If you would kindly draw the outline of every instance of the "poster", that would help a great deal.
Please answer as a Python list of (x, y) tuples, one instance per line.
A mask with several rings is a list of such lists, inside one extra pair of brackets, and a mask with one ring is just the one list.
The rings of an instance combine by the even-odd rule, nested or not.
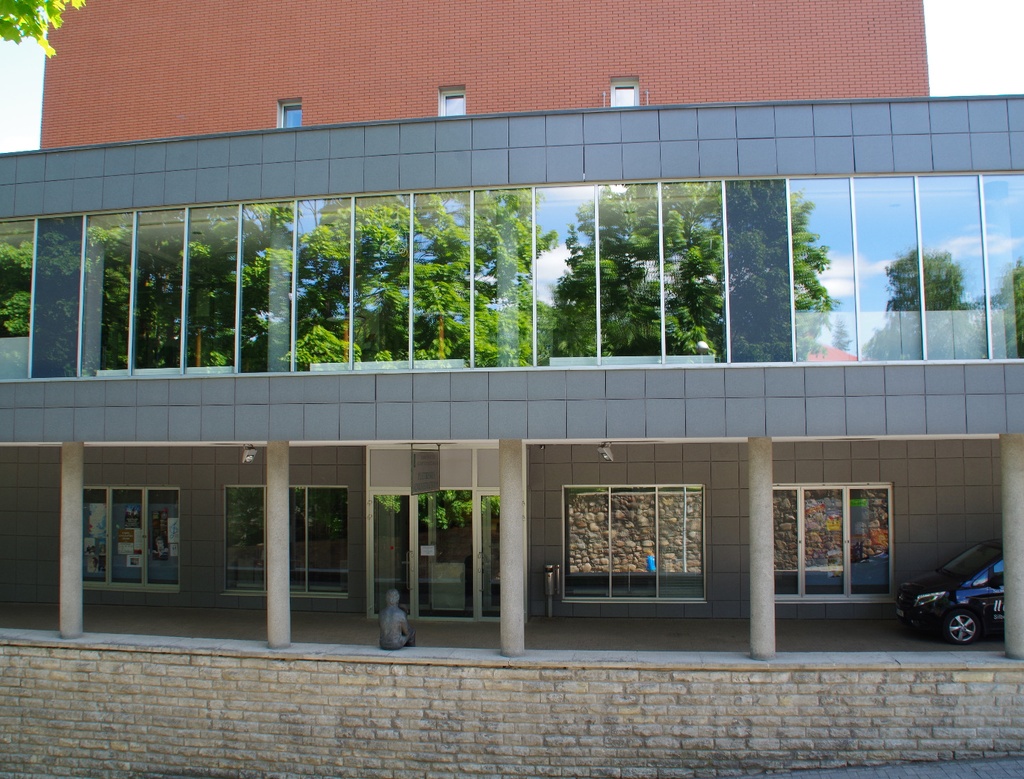
[(125, 507), (124, 521), (123, 528), (141, 529), (141, 506), (132, 504)]
[(107, 524), (106, 503), (90, 503), (85, 506), (85, 535), (100, 538), (105, 538), (107, 533)]
[(103, 573), (106, 569), (106, 539), (89, 536), (84, 538), (84, 557), (85, 571), (88, 573)]
[(141, 554), (142, 550), (142, 536), (141, 529), (123, 528), (119, 528), (117, 532), (117, 554), (122, 555), (126, 555)]
[(150, 536), (151, 540), (151, 555), (153, 560), (167, 560), (170, 555), (170, 544), (168, 538), (168, 514), (167, 509), (158, 509), (151, 512)]

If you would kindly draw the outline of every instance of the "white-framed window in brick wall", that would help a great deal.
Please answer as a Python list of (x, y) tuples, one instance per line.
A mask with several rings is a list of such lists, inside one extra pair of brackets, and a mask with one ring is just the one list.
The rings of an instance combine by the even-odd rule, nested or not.
[(286, 101), (280, 101), (278, 107), (278, 127), (283, 128), (294, 128), (302, 126), (302, 104), (300, 100), (288, 100)]
[(859, 485), (776, 485), (773, 494), (775, 538), (775, 592), (779, 600), (798, 599), (832, 600), (837, 599), (888, 600), (892, 593), (891, 524), (892, 486), (887, 484)]
[(611, 107), (628, 107), (637, 106), (641, 104), (639, 83), (638, 79), (632, 78), (622, 78), (620, 79), (612, 79), (610, 86), (610, 103)]
[(439, 89), (439, 96), (438, 115), (443, 117), (458, 116), (466, 115), (466, 92), (465, 87), (460, 86), (458, 87), (446, 87)]
[(565, 546), (563, 577), (565, 599), (621, 599), (703, 601), (706, 596), (705, 576), (704, 489), (702, 485), (680, 486), (567, 486), (562, 490), (565, 527)]

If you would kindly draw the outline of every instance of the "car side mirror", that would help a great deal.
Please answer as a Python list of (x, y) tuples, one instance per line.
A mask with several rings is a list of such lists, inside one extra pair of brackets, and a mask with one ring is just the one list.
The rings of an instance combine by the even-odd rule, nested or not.
[(1004, 576), (1003, 572), (1000, 572), (991, 574), (988, 581), (988, 586), (992, 588), (999, 588), (1004, 586)]

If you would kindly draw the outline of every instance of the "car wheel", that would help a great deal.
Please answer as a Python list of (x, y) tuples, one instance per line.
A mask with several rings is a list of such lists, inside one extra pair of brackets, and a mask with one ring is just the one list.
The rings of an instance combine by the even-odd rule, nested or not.
[(973, 612), (965, 609), (959, 609), (950, 612), (944, 617), (942, 625), (942, 635), (947, 642), (959, 645), (966, 645), (975, 641), (981, 635), (981, 626), (977, 617)]

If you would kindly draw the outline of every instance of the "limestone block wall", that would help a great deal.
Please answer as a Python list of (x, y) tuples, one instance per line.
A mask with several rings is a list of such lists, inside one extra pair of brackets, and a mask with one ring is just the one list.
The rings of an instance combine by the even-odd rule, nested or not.
[(0, 640), (0, 776), (20, 779), (176, 777), (342, 777), (346, 778), (488, 776), (680, 778), (736, 775), (776, 769), (959, 759), (1024, 754), (1024, 725), (1010, 713), (1024, 708), (1024, 666), (995, 654), (797, 655), (763, 664), (732, 654), (716, 659), (656, 652), (620, 658), (542, 653), (509, 661), (483, 650), (385, 652), (363, 648), (297, 646), (286, 652), (272, 652), (250, 642), (210, 642), (190, 648), (8, 636)]

